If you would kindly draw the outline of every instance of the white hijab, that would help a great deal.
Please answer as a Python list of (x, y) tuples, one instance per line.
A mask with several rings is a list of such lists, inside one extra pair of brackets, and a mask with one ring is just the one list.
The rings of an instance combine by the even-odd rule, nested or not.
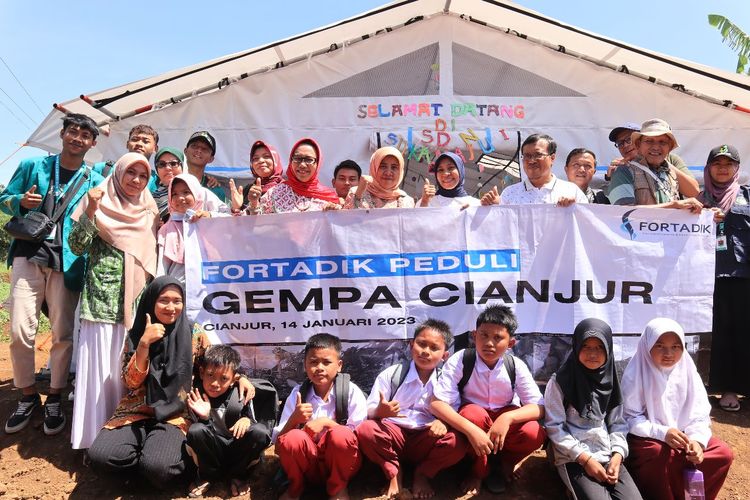
[[(695, 365), (688, 352), (684, 350), (680, 360), (673, 367), (666, 369), (657, 366), (651, 358), (650, 351), (659, 338), (665, 333), (674, 332), (685, 346), (685, 338), (683, 329), (676, 321), (666, 318), (656, 318), (649, 322), (640, 338), (636, 353), (627, 366), (622, 377), (622, 387), (625, 414), (631, 431), (635, 435), (663, 440), (663, 435), (668, 428), (675, 428), (685, 433), (692, 439), (706, 445), (711, 435), (709, 415), (711, 408), (705, 388)], [(652, 432), (645, 431), (652, 428)]]

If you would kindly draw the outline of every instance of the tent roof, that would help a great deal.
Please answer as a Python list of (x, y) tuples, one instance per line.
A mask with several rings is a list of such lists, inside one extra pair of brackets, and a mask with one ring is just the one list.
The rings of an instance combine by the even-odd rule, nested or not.
[[(450, 15), (520, 36), (530, 41), (590, 62), (642, 77), (709, 100), (717, 104), (736, 105), (745, 112), (750, 106), (750, 78), (654, 52), (599, 35), (561, 22), (507, 1), (485, 0), (404, 0), (394, 2), (333, 24), (266, 45), (98, 92), (89, 95), (90, 104), (79, 98), (62, 103), (60, 110), (84, 113), (101, 123), (155, 109), (220, 88), (247, 77), (299, 62), (331, 50), (345, 50), (346, 46), (374, 36), (385, 36), (388, 32), (432, 16)], [(53, 111), (30, 137), (27, 144), (51, 151), (59, 149), (57, 111)]]

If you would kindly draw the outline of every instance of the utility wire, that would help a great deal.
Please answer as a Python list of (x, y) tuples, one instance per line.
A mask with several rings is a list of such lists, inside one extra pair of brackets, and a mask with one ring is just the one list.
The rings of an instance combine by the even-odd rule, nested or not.
[(42, 115), (45, 116), (46, 114), (41, 108), (15, 74), (11, 69), (5, 60), (0, 56), (0, 60), (5, 66), (20, 86)]
[(32, 123), (36, 123), (36, 120), (29, 115), (2, 87), (0, 87), (0, 90), (7, 98), (21, 110)]
[(3, 101), (0, 101), (0, 104), (7, 109), (9, 113), (15, 117), (18, 121), (20, 123), (24, 126), (25, 130), (26, 129), (32, 128), (30, 126), (25, 123), (20, 119), (18, 115), (15, 114), (11, 108), (6, 105)]

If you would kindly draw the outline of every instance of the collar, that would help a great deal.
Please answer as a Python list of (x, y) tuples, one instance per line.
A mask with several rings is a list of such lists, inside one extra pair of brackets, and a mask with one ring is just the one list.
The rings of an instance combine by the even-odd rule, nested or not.
[(416, 366), (413, 360), (410, 363), (409, 372), (404, 380), (404, 385), (416, 380), (421, 385), (426, 385), (432, 381), (434, 387), (437, 380), (437, 369), (433, 369), (433, 370), (427, 383), (423, 384), (419, 378)]
[(482, 359), (477, 352), (475, 355), (476, 357), (475, 368), (478, 373), (494, 372), (502, 368), (502, 362), (503, 360), (502, 355), (498, 360), (494, 368), (490, 369)]
[(551, 179), (540, 188), (535, 187), (526, 177), (523, 181), (525, 191), (534, 191), (534, 190), (538, 191), (544, 189), (552, 191), (557, 181), (557, 178), (553, 173)]

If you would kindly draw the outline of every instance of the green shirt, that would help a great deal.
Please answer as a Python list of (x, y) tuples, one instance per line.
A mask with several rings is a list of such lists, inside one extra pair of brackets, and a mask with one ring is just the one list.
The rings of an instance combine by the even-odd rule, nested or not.
[(81, 255), (87, 252), (89, 256), (80, 308), (80, 318), (91, 321), (110, 323), (122, 323), (124, 319), (123, 303), (124, 299), (124, 253), (98, 237), (98, 230), (95, 224), (84, 212), (73, 226), (68, 241), (71, 251), (77, 255)]

